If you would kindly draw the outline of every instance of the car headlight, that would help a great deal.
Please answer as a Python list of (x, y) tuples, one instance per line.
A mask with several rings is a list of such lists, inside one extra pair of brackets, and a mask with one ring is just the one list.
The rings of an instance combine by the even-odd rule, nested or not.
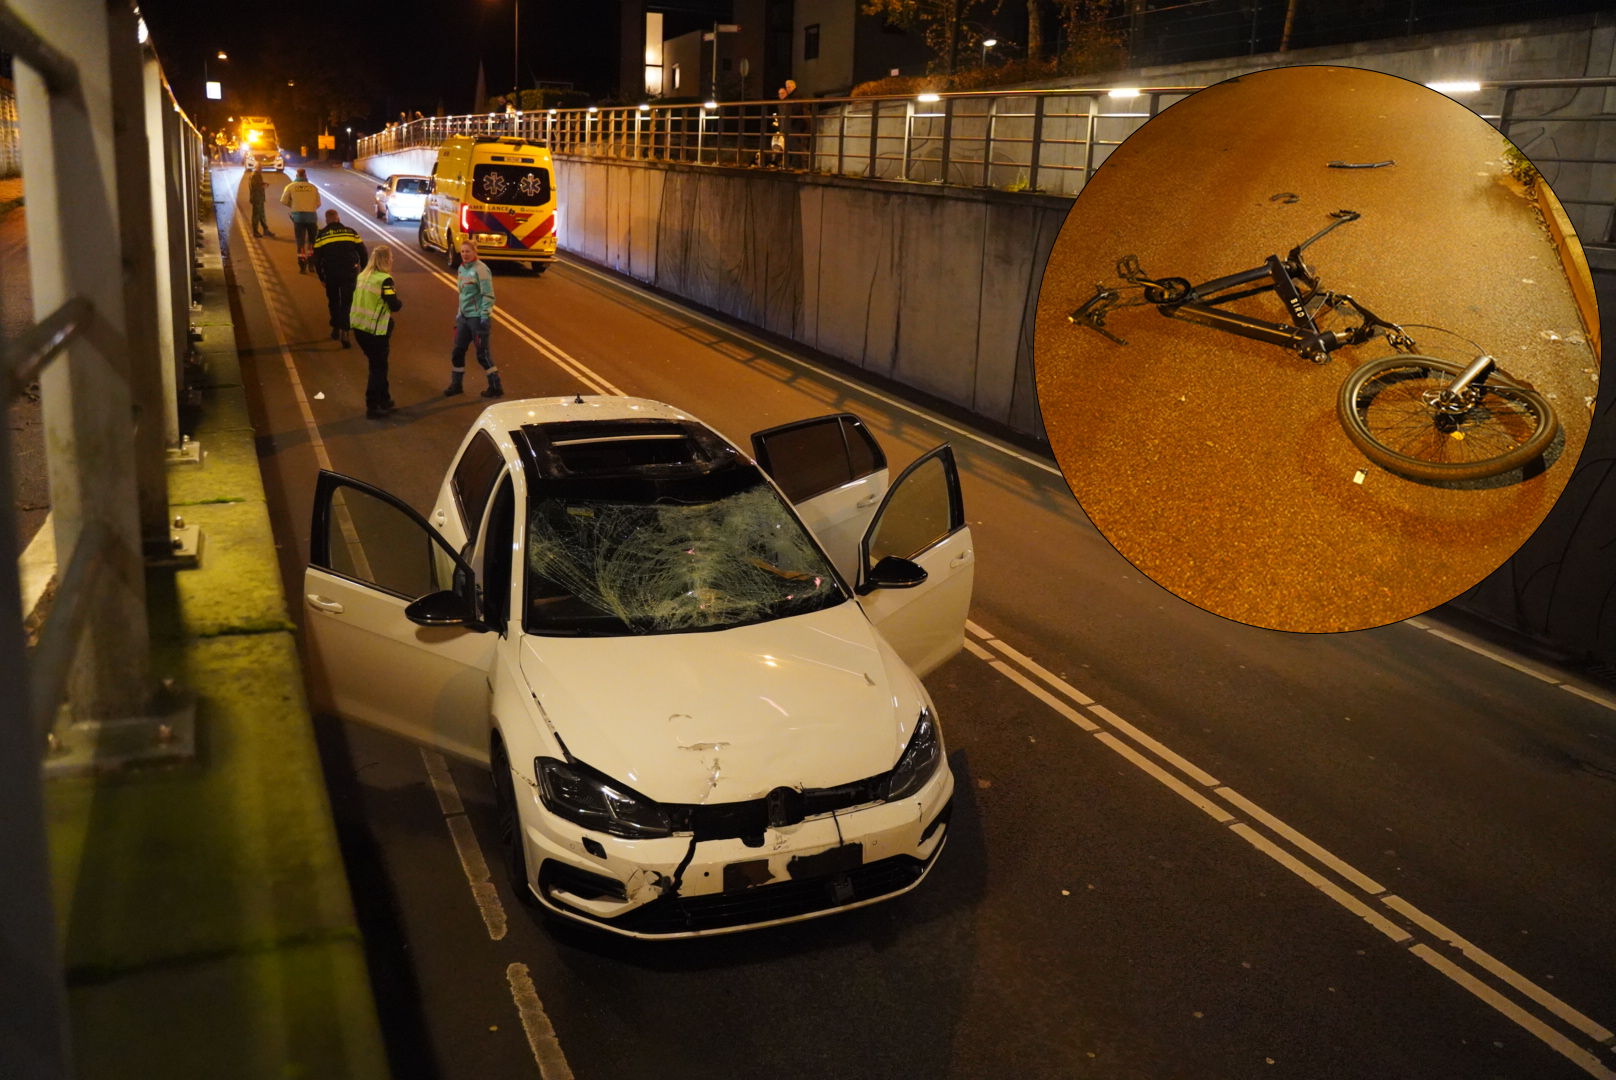
[(535, 759), (535, 771), (538, 777), (541, 800), (546, 808), (560, 817), (585, 827), (632, 839), (669, 836), (673, 830), (666, 810), (654, 801), (580, 763), (541, 757)]
[(909, 797), (922, 788), (935, 772), (942, 756), (942, 746), (937, 726), (928, 709), (922, 708), (909, 744), (891, 772), (886, 800), (895, 801)]

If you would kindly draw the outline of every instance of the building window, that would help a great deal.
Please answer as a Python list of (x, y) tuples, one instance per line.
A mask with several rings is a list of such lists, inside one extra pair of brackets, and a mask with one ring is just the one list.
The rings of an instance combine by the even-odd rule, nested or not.
[(681, 87), (681, 65), (675, 63), (672, 67), (672, 87), (674, 91), (678, 91)]
[(818, 59), (820, 50), (820, 24), (813, 24), (805, 27), (804, 34), (804, 50), (803, 57), (805, 61)]

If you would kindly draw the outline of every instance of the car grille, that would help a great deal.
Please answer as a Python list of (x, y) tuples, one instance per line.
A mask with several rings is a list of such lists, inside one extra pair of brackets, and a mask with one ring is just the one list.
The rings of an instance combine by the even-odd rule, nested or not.
[(870, 900), (898, 892), (918, 881), (928, 863), (905, 854), (866, 864), (841, 875), (796, 881), (782, 881), (734, 892), (690, 897), (663, 897), (615, 918), (596, 920), (625, 931), (647, 935), (674, 934), (724, 929), (824, 912), (853, 903)]

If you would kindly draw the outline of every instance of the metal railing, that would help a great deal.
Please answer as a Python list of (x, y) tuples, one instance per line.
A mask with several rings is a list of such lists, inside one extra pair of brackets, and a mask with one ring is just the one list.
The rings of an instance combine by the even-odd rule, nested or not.
[(881, 180), (937, 183), (1073, 195), (1116, 146), (1163, 107), (1197, 90), (1191, 86), (1164, 86), (1122, 91), (1111, 88), (1071, 88), (894, 96), (575, 109), (430, 118), (396, 126), (357, 141), (360, 157), (437, 145), (455, 134), (518, 136), (562, 154), (727, 167), (769, 168)]
[[(185, 162), (200, 155), (200, 137), (154, 72), (156, 61), (132, 3), (89, 0), (0, 0), (0, 49), (14, 57), (18, 124), (30, 192), (50, 195), (30, 202), (26, 238), (38, 321), (0, 347), (0, 380), (8, 403), (36, 377), (40, 383), (51, 485), (51, 521), (60, 554), (55, 596), (31, 651), (24, 636), (11, 482), (10, 425), (0, 424), (0, 679), (0, 920), (0, 946), (19, 1011), (6, 1019), (14, 1039), (0, 1041), (0, 1075), (62, 1080), (70, 1075), (66, 1009), (46, 848), (41, 780), (50, 727), (64, 698), (70, 698), (76, 719), (123, 721), (139, 714), (153, 694), (143, 561), (152, 544), (168, 545), (164, 438), (165, 339), (187, 342), (198, 223), (194, 173)], [(180, 253), (180, 263), (159, 274), (158, 246)], [(173, 171), (193, 195), (174, 198)]]
[[(767, 168), (901, 182), (924, 182), (1074, 196), (1115, 147), (1165, 107), (1199, 89), (1191, 86), (980, 91), (945, 94), (575, 109), (426, 118), (358, 139), (360, 157), (435, 146), (452, 134), (519, 136), (563, 155), (724, 167)], [(1479, 82), (1474, 89), (1448, 92), (1495, 124), (1534, 160), (1568, 208), (1585, 242), (1607, 242), (1616, 181), (1616, 104), (1616, 77)]]

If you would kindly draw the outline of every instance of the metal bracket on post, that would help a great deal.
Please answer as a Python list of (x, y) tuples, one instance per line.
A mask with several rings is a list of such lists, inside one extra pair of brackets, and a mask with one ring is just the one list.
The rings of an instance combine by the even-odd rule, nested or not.
[(192, 439), (189, 435), (184, 435), (179, 447), (169, 447), (166, 452), (166, 462), (169, 467), (184, 466), (190, 466), (201, 467), (205, 460), (205, 453), (200, 442)]
[(113, 772), (130, 767), (185, 763), (196, 759), (196, 696), (166, 678), (141, 716), (95, 721), (73, 721), (69, 705), (63, 704), (47, 737), (47, 747), (43, 762), (43, 774), (49, 779)]

